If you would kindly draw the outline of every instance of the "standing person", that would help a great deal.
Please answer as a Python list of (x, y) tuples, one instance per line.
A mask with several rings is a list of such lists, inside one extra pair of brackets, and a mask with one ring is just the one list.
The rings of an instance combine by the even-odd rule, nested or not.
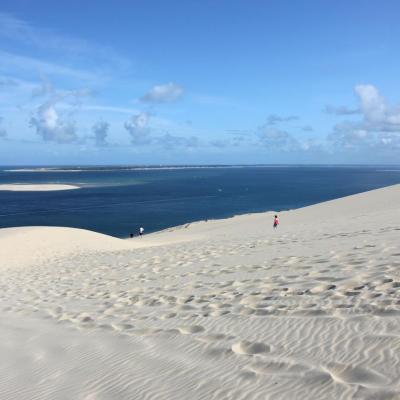
[(275, 229), (277, 228), (279, 224), (279, 220), (277, 215), (275, 215), (274, 219), (273, 228)]
[(133, 238), (134, 234), (133, 236), (133, 233), (130, 233), (129, 237), (130, 235), (130, 238)]
[(145, 228), (141, 227), (139, 229), (139, 234), (141, 237), (144, 233), (144, 229)]

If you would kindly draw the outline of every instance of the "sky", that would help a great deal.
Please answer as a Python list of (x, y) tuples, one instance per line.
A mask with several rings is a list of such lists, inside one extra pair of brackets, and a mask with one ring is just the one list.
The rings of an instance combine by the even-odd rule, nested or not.
[(332, 1), (308, 0), (264, 0), (106, 1), (2, 0), (0, 4), (0, 165), (207, 164), (400, 164), (400, 154), (400, 2), (396, 0), (340, 0)]

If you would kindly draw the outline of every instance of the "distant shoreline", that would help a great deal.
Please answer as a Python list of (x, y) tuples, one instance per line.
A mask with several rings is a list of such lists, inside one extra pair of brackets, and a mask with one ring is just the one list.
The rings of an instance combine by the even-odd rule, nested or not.
[(114, 171), (118, 170), (125, 171), (146, 171), (169, 170), (202, 169), (227, 169), (256, 168), (297, 168), (301, 167), (320, 168), (369, 168), (393, 168), (393, 171), (397, 171), (396, 167), (400, 167), (398, 164), (220, 164), (198, 165), (191, 165), (186, 165), (86, 165), (82, 166), (78, 165), (64, 166), (63, 165), (57, 166), (0, 166), (0, 170), (5, 172), (20, 173), (27, 173), (76, 172), (97, 172)]

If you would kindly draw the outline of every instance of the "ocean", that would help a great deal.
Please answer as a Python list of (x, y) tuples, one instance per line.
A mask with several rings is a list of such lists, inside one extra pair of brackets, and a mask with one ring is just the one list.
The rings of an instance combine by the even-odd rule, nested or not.
[(369, 190), (400, 183), (400, 166), (277, 166), (201, 166), (137, 167), (133, 166), (91, 167), (15, 167), (0, 167), (0, 184), (21, 183), (29, 184), (46, 183), (58, 183), (80, 185), (81, 189), (49, 192), (14, 192), (0, 191), (0, 227), (27, 226), (62, 226), (83, 228), (122, 238), (132, 233), (137, 234), (140, 226), (148, 233), (199, 220), (225, 218), (240, 214), (267, 211), (279, 211), (297, 208)]

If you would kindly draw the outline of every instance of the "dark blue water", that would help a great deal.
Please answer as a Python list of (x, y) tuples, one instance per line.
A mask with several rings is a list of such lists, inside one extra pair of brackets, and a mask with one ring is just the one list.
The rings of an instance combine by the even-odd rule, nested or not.
[(35, 171), (8, 171), (6, 167), (0, 167), (0, 183), (62, 183), (77, 184), (83, 187), (77, 190), (46, 192), (12, 192), (0, 191), (0, 227), (36, 225), (78, 227), (92, 230), (119, 237), (126, 237), (131, 232), (137, 233), (139, 226), (144, 226), (147, 233), (193, 221), (227, 217), (243, 213), (291, 209), (394, 184), (400, 183), (400, 167), (355, 167), (275, 166), (271, 167), (155, 169), (135, 169), (123, 167), (82, 168)]

